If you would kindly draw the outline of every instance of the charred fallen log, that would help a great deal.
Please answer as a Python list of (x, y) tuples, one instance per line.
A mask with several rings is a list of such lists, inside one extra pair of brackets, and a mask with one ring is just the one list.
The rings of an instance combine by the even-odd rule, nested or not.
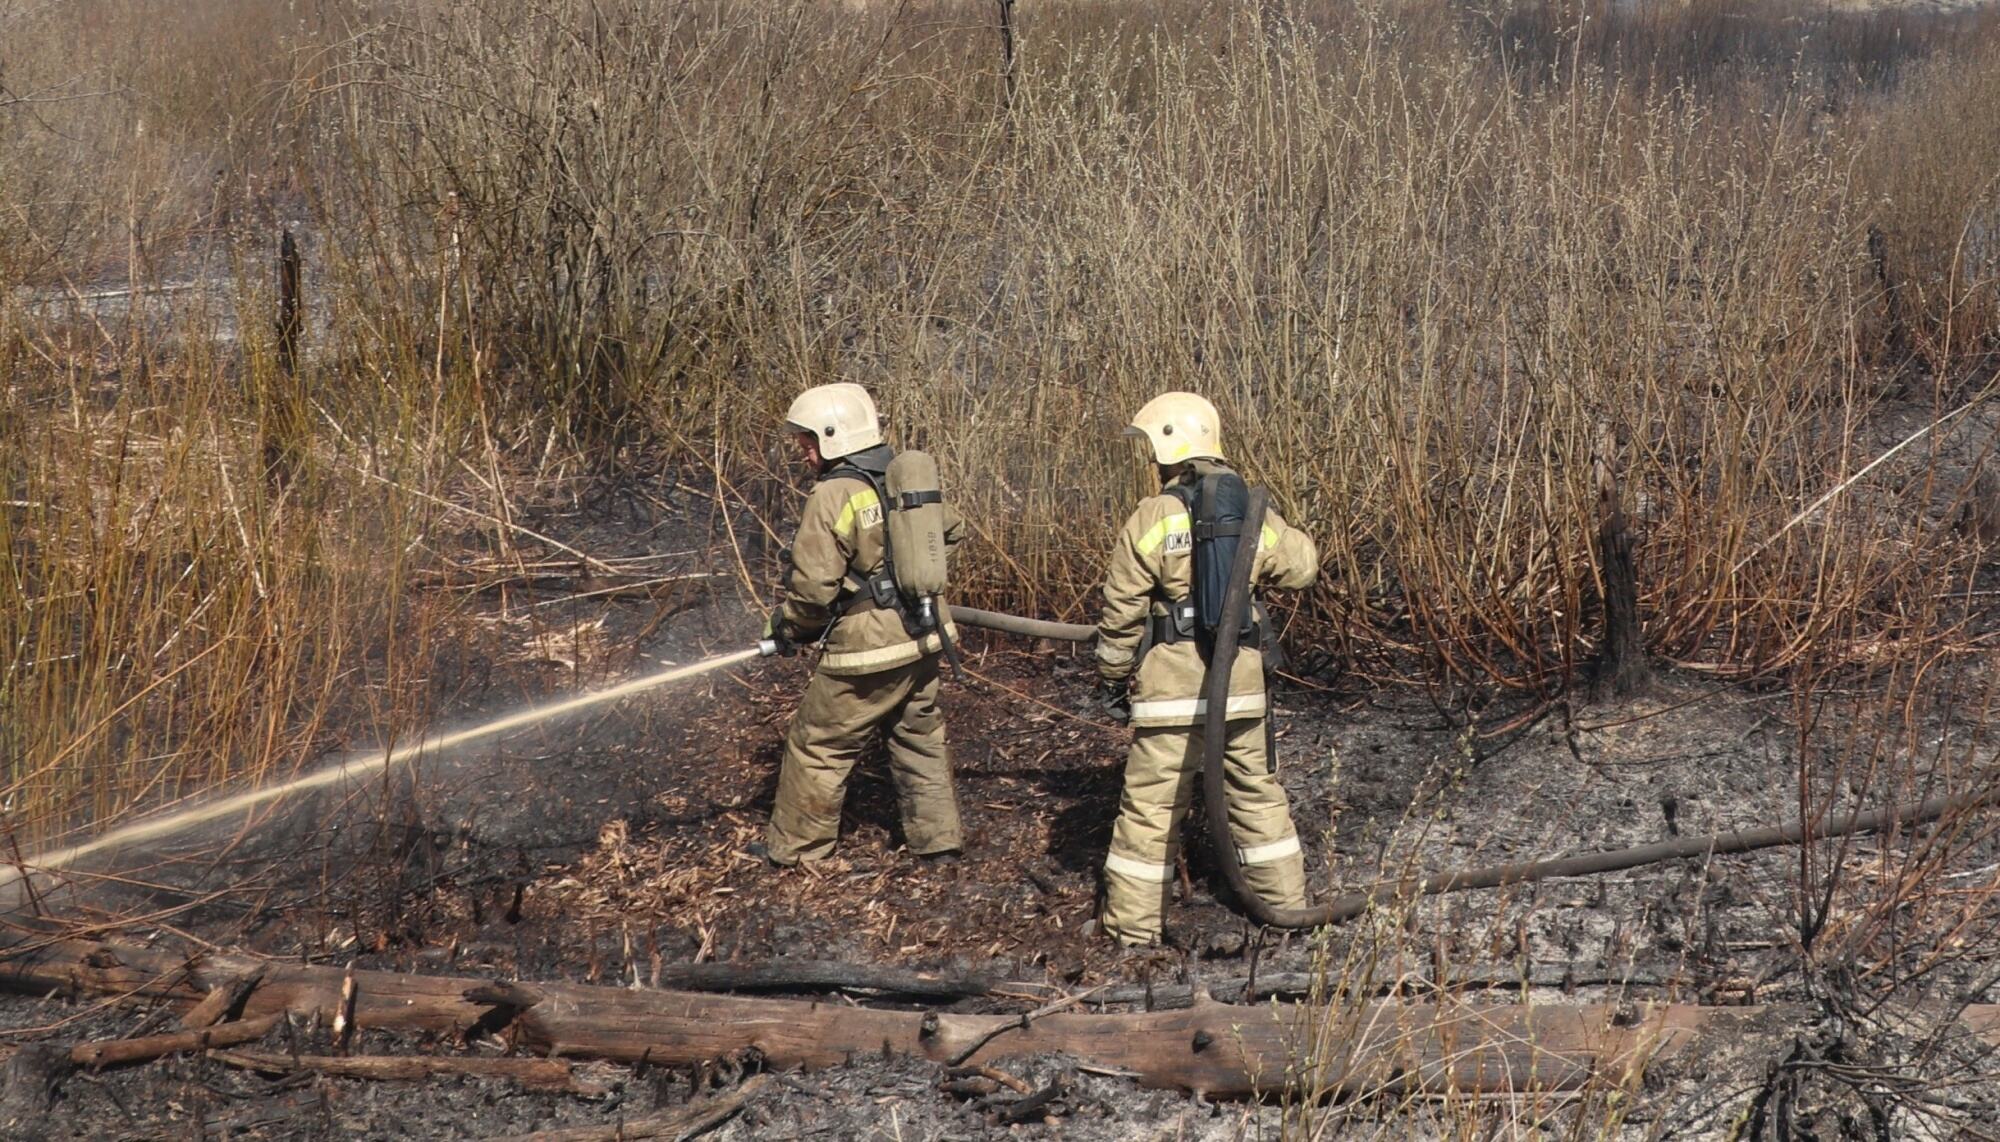
[(262, 980), (264, 969), (261, 965), (250, 973), (219, 984), (211, 989), (207, 996), (183, 1014), (181, 1024), (185, 1029), (193, 1030), (207, 1027), (241, 1010), (242, 1005), (249, 995)]
[(80, 1044), (71, 1049), (71, 1059), (78, 1066), (97, 1068), (147, 1061), (178, 1052), (199, 1051), (255, 1041), (270, 1032), (280, 1019), (282, 1012), (272, 1012), (232, 1023), (146, 1037), (109, 1040)]
[[(1530, 988), (1568, 991), (1589, 987), (1634, 988), (1692, 987), (1694, 981), (1686, 974), (1668, 968), (1585, 969), (1537, 964), (1525, 972), (1514, 966), (1473, 966), (1454, 969), (1438, 978), (1419, 975), (1365, 976), (1359, 983), (1310, 972), (1275, 972), (1206, 981), (1207, 996), (1226, 1004), (1248, 1004), (1268, 998), (1299, 998), (1321, 993), (1332, 995), (1409, 996), (1486, 989)], [(1086, 1001), (1092, 1007), (1145, 1004), (1154, 1011), (1192, 1006), (1204, 989), (1185, 984), (1124, 984), (1091, 994)]]
[(1701, 836), (1687, 836), (1625, 849), (1414, 876), (1343, 895), (1315, 909), (1288, 911), (1290, 918), (1304, 917), (1314, 924), (1346, 921), (1379, 906), (1420, 896), (1529, 883), (1541, 880), (1604, 874), (1679, 859), (1705, 859), (1858, 834), (1915, 828), (1951, 816), (2000, 803), (2000, 784), (1991, 784), (1970, 792), (1837, 815), (1818, 821), (1795, 820), (1786, 824), (1732, 830)]
[(1619, 1075), (1686, 1048), (1700, 1032), (1728, 1032), (1747, 1010), (1605, 1004), (1537, 1007), (1473, 1003), (1229, 1006), (1203, 998), (1184, 1010), (1121, 1015), (1060, 1012), (1037, 1018), (879, 1010), (824, 1003), (547, 983), (482, 984), (464, 979), (277, 963), (218, 953), (191, 960), (165, 951), (81, 941), (57, 941), (13, 952), (0, 967), (0, 986), (45, 994), (52, 989), (198, 1002), (209, 989), (264, 968), (263, 980), (244, 1000), (244, 1020), (288, 1012), (329, 1018), (343, 1006), (343, 984), (351, 978), (353, 1019), (362, 1028), (459, 1033), (500, 1032), (520, 1047), (551, 1056), (689, 1065), (754, 1051), (776, 1068), (831, 1066), (868, 1053), (904, 1054), (946, 1062), (977, 1046), (966, 1062), (1063, 1052), (1099, 1068), (1131, 1073), (1148, 1085), (1230, 1096), (1302, 1088), (1317, 1094), (1361, 1095), (1410, 1090), (1512, 1091), (1574, 1089), (1601, 1075)]
[[(0, 962), (0, 986), (42, 994), (52, 990), (197, 1003), (211, 990), (263, 970), (262, 981), (243, 998), (243, 1022), (290, 1013), (327, 1019), (348, 1004), (358, 1027), (458, 1034), (498, 1032), (519, 1047), (552, 1056), (687, 1066), (752, 1053), (777, 1068), (832, 1066), (866, 1054), (895, 1054), (978, 1065), (1011, 1057), (1064, 1052), (1097, 1071), (1129, 1074), (1145, 1084), (1225, 1097), (1299, 1089), (1318, 1097), (1418, 1091), (1515, 1092), (1580, 1088), (1603, 1076), (1628, 1076), (1699, 1043), (1737, 1037), (1754, 1023), (1785, 1018), (1786, 1009), (1633, 1004), (1517, 1005), (1466, 1002), (1226, 1005), (1200, 995), (1188, 1009), (1123, 1015), (1056, 1012), (1037, 1017), (878, 1010), (837, 1004), (549, 983), (483, 983), (465, 979), (266, 962), (239, 955), (209, 954), (191, 959), (165, 951), (87, 941), (54, 941), (15, 950)], [(1990, 1041), (2000, 1041), (2000, 1008), (1974, 1006), (1959, 1015), (1962, 1026)]]
[[(941, 1002), (998, 995), (1022, 998), (1047, 985), (983, 973), (949, 974), (837, 961), (775, 959), (694, 964), (661, 964), (656, 977), (656, 987), (701, 992), (766, 992), (796, 995), (830, 991)], [(1527, 965), (1481, 965), (1455, 968), (1440, 977), (1396, 973), (1367, 974), (1359, 984), (1305, 972), (1279, 972), (1205, 980), (1208, 997), (1223, 1003), (1251, 1003), (1267, 998), (1300, 998), (1319, 991), (1352, 995), (1407, 996), (1480, 989), (1541, 988), (1569, 991), (1591, 987), (1645, 988), (1694, 987), (1698, 982), (1690, 973), (1670, 966), (1585, 967), (1548, 963)], [(1091, 993), (1083, 1002), (1093, 1008), (1144, 1004), (1154, 1011), (1192, 1005), (1199, 990), (1189, 984), (1163, 983), (1120, 985)]]
[(988, 995), (999, 980), (983, 975), (951, 976), (898, 968), (833, 961), (780, 959), (737, 963), (726, 962), (662, 965), (657, 978), (662, 987), (709, 992), (748, 991), (855, 991), (936, 1000), (953, 1000)]
[(508, 1079), (530, 1089), (601, 1098), (611, 1093), (609, 1087), (577, 1075), (569, 1064), (556, 1060), (533, 1058), (496, 1058), (417, 1055), (400, 1056), (294, 1056), (262, 1051), (211, 1051), (208, 1057), (231, 1067), (274, 1075), (287, 1075), (303, 1071), (379, 1081), (415, 1081), (440, 1076), (461, 1076)]

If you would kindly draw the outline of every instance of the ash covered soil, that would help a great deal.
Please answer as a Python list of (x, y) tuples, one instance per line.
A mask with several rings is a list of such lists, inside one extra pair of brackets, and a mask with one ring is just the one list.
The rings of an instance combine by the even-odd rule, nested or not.
[[(1213, 873), (1196, 811), (1162, 949), (1130, 956), (1084, 934), (1118, 797), (1126, 734), (1092, 706), (1088, 649), (967, 636), (967, 683), (946, 685), (946, 707), (969, 845), (952, 867), (921, 863), (902, 846), (884, 757), (878, 747), (852, 776), (837, 856), (807, 869), (773, 870), (745, 851), (768, 819), (785, 727), (810, 672), (809, 658), (755, 661), (424, 764), (386, 800), (274, 817), (262, 830), (273, 855), (311, 850), (319, 861), (266, 859), (257, 887), (123, 934), (188, 948), (205, 941), (280, 958), (470, 976), (653, 986), (677, 965), (793, 958), (992, 974), (1021, 985), (952, 1004), (949, 1011), (1016, 1011), (1103, 984), (1228, 986), (1249, 974), (1364, 979), (1373, 995), (1461, 990), (1538, 1003), (1596, 1000), (1829, 1005), (1800, 972), (1796, 850), (1657, 864), (1605, 876), (1443, 896), (1311, 939), (1258, 934), (1231, 909)], [(1320, 898), (1390, 876), (1612, 848), (1793, 818), (1801, 801), (1794, 696), (1673, 674), (1642, 700), (1446, 711), (1426, 696), (1317, 673), (1278, 681), (1278, 761)], [(727, 1087), (734, 1074), (599, 1065), (595, 1095), (537, 1093), (498, 1079), (448, 1078), (413, 1084), (298, 1075), (272, 1080), (197, 1056), (65, 1079), (47, 1113), (0, 1114), (19, 1137), (467, 1138), (627, 1120)], [(826, 1071), (781, 1076), (710, 1136), (931, 1139), (1030, 1136), (1118, 1139), (1260, 1137), (1300, 1121), (1296, 1107), (1210, 1104), (1044, 1057), (1009, 1068), (1033, 1091), (1061, 1080), (1065, 1092), (1023, 1123), (1002, 1122), (1014, 1095), (954, 1097), (929, 1062), (868, 1057)], [(467, 605), (462, 656), (438, 683), (469, 722), (530, 699), (744, 646), (757, 623), (720, 577), (657, 596), (528, 608), (547, 594), (482, 592)], [(1615, 1118), (1620, 1136), (1720, 1137), (1777, 1066), (1827, 1037), (1823, 1014), (1665, 1064)], [(1443, 1105), (1411, 1100), (1338, 1108), (1317, 1123), (1333, 1137), (1437, 1137), (1463, 1128), (1582, 1131), (1610, 1122), (1601, 1099)], [(1917, 1056), (1960, 1108), (1995, 1105), (1979, 1046), (1883, 1015), (1881, 1033), (1840, 1033), (1859, 1069)], [(131, 1034), (151, 1012), (98, 1000), (0, 998), (6, 1043), (66, 1043)], [(1993, 1003), (1989, 925), (1924, 970), (1925, 997)], [(1832, 854), (1862, 887), (1888, 877), (1922, 837), (1860, 838)], [(356, 1053), (495, 1053), (492, 1045), (368, 1034)], [(1951, 874), (1966, 891), (1995, 888), (1991, 841), (1963, 847)], [(1873, 1129), (1831, 1096), (1801, 1112), (1833, 1137)], [(1851, 782), (1814, 791), (1839, 805), (1905, 794)], [(1993, 663), (1980, 657), (1955, 665), (1964, 692), (1991, 692)], [(274, 1030), (265, 1049), (309, 1051), (325, 1027)], [(144, 895), (92, 905), (103, 916), (162, 904)], [(1902, 1010), (1920, 998), (1906, 993), (1871, 1011)], [(1849, 916), (1837, 901), (1824, 928), (1837, 932)], [(573, 541), (604, 552), (603, 533)], [(882, 1002), (821, 992), (827, 1002)], [(1947, 713), (1934, 732), (1960, 732)]]

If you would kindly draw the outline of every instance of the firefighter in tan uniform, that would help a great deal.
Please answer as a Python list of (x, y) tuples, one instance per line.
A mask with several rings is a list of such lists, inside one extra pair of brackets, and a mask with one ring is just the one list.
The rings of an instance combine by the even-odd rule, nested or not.
[[(765, 631), (786, 652), (823, 637), (821, 656), (786, 737), (775, 807), (763, 843), (751, 849), (781, 867), (826, 858), (835, 847), (848, 775), (874, 736), (884, 735), (906, 843), (919, 856), (950, 859), (963, 847), (960, 820), (942, 716), (938, 708), (940, 629), (912, 635), (885, 575), (883, 479), (894, 453), (882, 440), (875, 404), (859, 384), (830, 384), (809, 389), (795, 400), (785, 417), (804, 458), (820, 475), (801, 516), (779, 605)], [(962, 536), (962, 521), (947, 507), (946, 544), (955, 545)], [(936, 618), (943, 635), (956, 637), (946, 612)]]
[[(1166, 393), (1142, 407), (1126, 433), (1147, 439), (1161, 474), (1163, 492), (1142, 501), (1119, 535), (1107, 572), (1096, 654), (1101, 680), (1119, 705), (1128, 701), (1133, 732), (1120, 807), (1105, 865), (1105, 890), (1099, 923), (1123, 945), (1158, 942), (1182, 825), (1202, 763), (1205, 662), (1189, 606), (1194, 538), (1187, 492), (1205, 475), (1223, 468), (1218, 415), (1209, 401), (1189, 393)], [(1303, 857), (1284, 791), (1269, 767), (1264, 720), (1267, 715), (1262, 656), (1255, 637), (1246, 637), (1233, 666), (1228, 702), (1225, 786), (1232, 838), (1214, 838), (1214, 843), (1236, 843), (1249, 889), (1277, 908), (1306, 906)], [(1252, 586), (1303, 589), (1317, 577), (1317, 548), (1310, 538), (1267, 511), (1258, 541)]]

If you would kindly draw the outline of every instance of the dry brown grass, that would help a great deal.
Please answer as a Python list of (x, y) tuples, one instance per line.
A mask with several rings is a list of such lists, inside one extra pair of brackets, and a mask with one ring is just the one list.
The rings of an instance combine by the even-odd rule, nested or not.
[[(357, 727), (411, 728), (424, 718), (423, 676), (436, 608), (403, 597), (411, 544), (435, 513), (430, 504), (342, 474), (335, 465), (416, 465), (408, 454), (359, 456), (327, 450), (286, 489), (267, 483), (255, 414), (213, 357), (198, 353), (186, 360), (149, 356), (140, 380), (83, 355), (69, 359), (70, 390), (16, 383), (5, 399), (7, 504), (0, 511), (0, 535), (12, 557), (0, 588), (0, 707), (8, 712), (1, 735), (10, 763), (1, 792), (24, 847), (71, 823), (110, 821), (128, 809), (199, 794), (214, 786), (289, 774)], [(22, 333), (28, 351), (55, 352), (63, 347)]]

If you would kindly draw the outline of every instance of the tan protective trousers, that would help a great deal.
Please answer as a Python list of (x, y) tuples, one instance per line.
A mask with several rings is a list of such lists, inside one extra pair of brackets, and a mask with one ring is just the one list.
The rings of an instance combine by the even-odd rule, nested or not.
[(772, 860), (783, 865), (823, 859), (835, 849), (848, 774), (877, 733), (886, 733), (891, 775), (898, 792), (899, 808), (906, 844), (919, 855), (962, 848), (960, 818), (946, 742), (944, 722), (936, 702), (939, 686), (936, 655), (912, 664), (867, 675), (835, 676), (815, 672), (787, 734), (775, 806), (765, 840)]
[[(1104, 902), (1100, 919), (1106, 931), (1125, 945), (1157, 943), (1172, 882), (1181, 829), (1203, 761), (1203, 734), (1199, 727), (1169, 726), (1136, 729), (1128, 757), (1121, 805), (1106, 861)], [(1275, 907), (1306, 906), (1303, 858), (1284, 790), (1268, 767), (1263, 719), (1229, 721), (1224, 767), (1228, 818), (1249, 890)]]

